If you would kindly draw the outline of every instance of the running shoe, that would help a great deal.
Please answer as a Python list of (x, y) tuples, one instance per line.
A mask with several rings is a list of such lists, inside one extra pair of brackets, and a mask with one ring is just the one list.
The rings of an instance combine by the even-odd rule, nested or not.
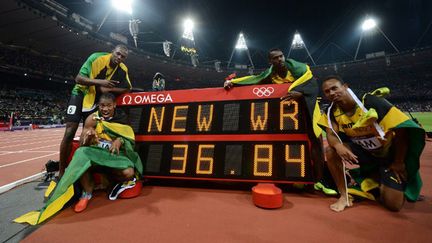
[(109, 199), (112, 200), (116, 200), (119, 195), (125, 190), (128, 189), (135, 187), (136, 183), (136, 178), (132, 178), (134, 179), (125, 182), (116, 184), (109, 195)]

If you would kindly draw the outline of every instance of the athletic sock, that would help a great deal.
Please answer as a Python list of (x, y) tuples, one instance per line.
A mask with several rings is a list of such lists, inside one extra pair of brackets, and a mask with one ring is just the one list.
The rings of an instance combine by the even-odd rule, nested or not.
[(90, 199), (92, 198), (92, 193), (91, 192), (87, 192), (83, 191), (81, 196), (80, 199), (84, 199), (84, 198), (89, 200)]

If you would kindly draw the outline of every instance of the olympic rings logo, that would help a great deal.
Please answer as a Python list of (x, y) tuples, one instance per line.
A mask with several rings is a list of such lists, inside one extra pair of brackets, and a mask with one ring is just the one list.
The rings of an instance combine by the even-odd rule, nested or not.
[(259, 88), (257, 87), (253, 89), (253, 94), (258, 95), (256, 96), (261, 97), (265, 96), (267, 97), (269, 96), (274, 92), (274, 88), (272, 87), (263, 87)]

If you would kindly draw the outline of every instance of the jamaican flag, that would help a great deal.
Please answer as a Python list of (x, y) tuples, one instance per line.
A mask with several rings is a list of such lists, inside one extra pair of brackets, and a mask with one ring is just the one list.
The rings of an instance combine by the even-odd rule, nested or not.
[[(98, 145), (79, 147), (76, 151), (72, 159), (63, 176), (55, 188), (51, 197), (40, 211), (33, 211), (19, 217), (13, 222), (22, 223), (28, 223), (32, 225), (40, 224), (62, 209), (65, 205), (75, 194), (73, 184), (93, 165), (104, 166), (115, 169), (126, 169), (130, 167), (134, 168), (141, 175), (143, 170), (141, 161), (138, 155), (134, 150), (134, 134), (132, 128), (124, 123), (125, 119), (125, 114), (116, 111), (115, 116), (109, 121), (97, 120), (96, 131), (99, 138), (115, 138), (120, 137), (125, 141), (120, 150), (120, 155), (110, 153), (107, 149), (96, 146)], [(97, 118), (99, 114), (97, 112), (93, 114)]]
[(230, 80), (233, 84), (244, 85), (272, 83), (280, 84), (289, 82), (292, 83), (288, 90), (289, 91), (297, 91), (303, 94), (309, 115), (312, 119), (312, 125), (315, 136), (319, 137), (322, 131), (317, 123), (320, 118), (320, 109), (317, 100), (318, 90), (319, 88), (317, 82), (313, 77), (312, 73), (308, 65), (296, 61), (292, 59), (287, 59), (284, 65), (288, 68), (287, 77), (279, 77), (274, 71), (272, 66), (258, 75), (247, 76)]
[[(364, 95), (362, 101), (364, 106), (368, 112), (361, 111), (361, 109), (357, 109), (355, 114), (350, 117), (350, 119), (358, 118), (358, 120), (353, 122), (353, 126), (344, 126), (337, 121), (342, 121), (344, 115), (342, 114), (340, 109), (336, 106), (331, 112), (331, 119), (336, 121), (339, 125), (335, 130), (341, 138), (345, 137), (352, 138), (358, 132), (360, 133), (370, 127), (376, 122), (386, 135), (386, 140), (382, 141), (385, 147), (390, 148), (391, 144), (386, 145), (384, 144), (395, 142), (391, 132), (396, 129), (405, 129), (407, 133), (408, 141), (406, 141), (407, 151), (405, 159), (405, 166), (407, 173), (407, 185), (404, 193), (408, 201), (416, 201), (420, 193), (422, 182), (419, 172), (420, 162), (420, 157), (425, 145), (425, 131), (417, 124), (405, 114), (386, 100), (378, 95), (381, 89)], [(374, 196), (369, 192), (373, 189), (378, 188), (379, 184), (372, 179), (366, 176), (373, 171), (379, 171), (379, 163), (368, 163), (358, 168), (350, 170), (350, 174), (358, 185), (347, 190), (351, 194), (360, 196), (375, 200)], [(327, 114), (323, 114), (319, 124), (325, 127), (329, 127), (328, 123)], [(390, 150), (383, 149), (387, 158), (389, 158)], [(381, 157), (384, 154), (378, 151), (374, 154)]]
[[(129, 78), (128, 74), (128, 70), (125, 64), (121, 63), (113, 68), (110, 66), (110, 62), (112, 55), (111, 53), (101, 52), (91, 54), (86, 61), (82, 66), (79, 72), (80, 75), (92, 79), (98, 79), (115, 80), (120, 82), (115, 86), (118, 88), (132, 88)], [(84, 94), (83, 103), (83, 111), (89, 111), (93, 110), (98, 99), (98, 92), (95, 85), (88, 86), (80, 84), (76, 84), (73, 89), (72, 92), (73, 95), (78, 95), (78, 93)]]

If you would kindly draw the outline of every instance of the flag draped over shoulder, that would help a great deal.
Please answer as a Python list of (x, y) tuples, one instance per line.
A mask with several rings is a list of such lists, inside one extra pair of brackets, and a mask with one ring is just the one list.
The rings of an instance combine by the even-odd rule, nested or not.
[[(319, 106), (317, 100), (318, 90), (319, 88), (317, 82), (313, 77), (312, 73), (308, 65), (296, 61), (291, 59), (286, 59), (285, 65), (288, 70), (287, 78), (278, 80), (270, 80), (274, 83), (279, 83), (290, 82), (292, 83), (288, 90), (289, 91), (297, 91), (302, 93), (305, 100), (308, 112), (312, 120), (312, 125), (314, 133), (316, 137), (320, 136), (322, 131), (318, 124), (317, 124), (321, 116)], [(244, 85), (258, 84), (265, 80), (272, 79), (273, 65), (258, 75), (254, 75), (242, 77), (230, 80), (233, 84)]]
[[(419, 196), (422, 185), (422, 181), (419, 173), (420, 161), (420, 157), (425, 145), (425, 131), (417, 124), (405, 114), (386, 100), (380, 97), (377, 97), (375, 92), (366, 94), (363, 98), (363, 103), (366, 108), (369, 109), (365, 114), (373, 113), (376, 118), (364, 119), (365, 120), (375, 120), (383, 130), (385, 134), (393, 130), (402, 128), (406, 130), (408, 139), (406, 143), (408, 147), (407, 153), (405, 159), (405, 167), (407, 171), (407, 185), (404, 193), (407, 199), (411, 201), (416, 201)], [(358, 168), (350, 171), (351, 175), (356, 182), (359, 183), (359, 187), (355, 189), (349, 189), (350, 193), (365, 197), (370, 199), (374, 199), (372, 195), (367, 193), (369, 191), (378, 187), (377, 183), (372, 182), (370, 178), (365, 178), (363, 171), (367, 171), (378, 170), (379, 164), (377, 163), (370, 163), (369, 166), (363, 165), (369, 168)], [(327, 114), (324, 113), (319, 122), (320, 126), (329, 127), (328, 123)], [(343, 131), (338, 131), (339, 136), (343, 136), (346, 135)], [(370, 122), (365, 122), (364, 126), (370, 126)], [(359, 122), (356, 126), (361, 126)], [(365, 194), (361, 192), (366, 192)]]
[(27, 223), (34, 225), (41, 223), (62, 209), (67, 202), (75, 195), (73, 184), (93, 165), (104, 166), (115, 169), (126, 169), (132, 167), (141, 175), (143, 171), (143, 167), (140, 159), (137, 153), (133, 150), (134, 146), (134, 134), (132, 128), (128, 125), (118, 123), (121, 119), (114, 118), (110, 121), (98, 121), (97, 127), (101, 127), (105, 133), (114, 138), (120, 137), (125, 141), (120, 151), (120, 155), (110, 153), (109, 150), (95, 146), (85, 146), (77, 149), (72, 159), (63, 176), (55, 188), (51, 198), (47, 201), (45, 206), (39, 211), (33, 211), (19, 217), (13, 222), (22, 223)]
[[(111, 53), (101, 52), (91, 54), (86, 61), (82, 66), (79, 72), (80, 75), (87, 77), (91, 79), (100, 79), (115, 80), (121, 82), (115, 86), (118, 88), (132, 88), (131, 83), (129, 79), (128, 73), (128, 69), (125, 64), (121, 63), (113, 69), (110, 65), (110, 62), (112, 55)], [(99, 95), (95, 85), (91, 85), (89, 86), (80, 84), (76, 84), (72, 90), (72, 94), (76, 95), (80, 92), (84, 94), (83, 103), (83, 111), (88, 111), (93, 110), (96, 104), (95, 103)]]

